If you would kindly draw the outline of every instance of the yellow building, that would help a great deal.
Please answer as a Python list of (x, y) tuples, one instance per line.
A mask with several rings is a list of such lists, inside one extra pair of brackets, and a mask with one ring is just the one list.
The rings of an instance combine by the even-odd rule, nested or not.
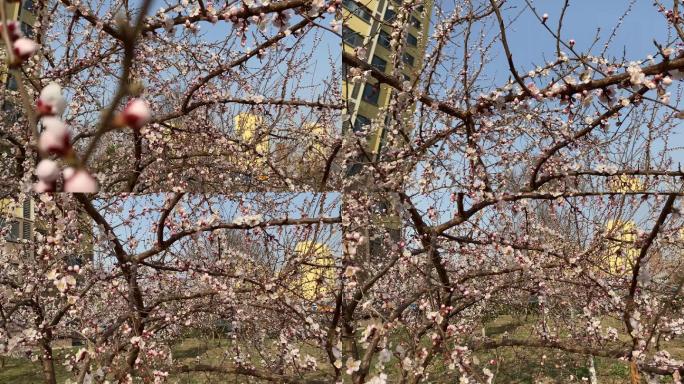
[[(637, 227), (634, 221), (609, 220), (606, 225), (606, 231), (610, 240), (605, 268), (611, 275), (622, 276), (631, 275), (635, 260), (639, 256), (640, 249), (635, 246)], [(644, 189), (644, 182), (635, 176), (625, 175), (620, 175), (608, 181), (608, 186), (611, 191), (623, 193), (638, 191)]]
[(645, 187), (644, 182), (635, 176), (625, 175), (620, 175), (616, 177), (609, 180), (608, 182), (609, 190), (622, 193), (642, 191)]
[[(24, 35), (29, 38), (33, 38), (35, 34), (33, 30), (33, 26), (36, 18), (33, 12), (34, 8), (34, 0), (24, 0), (19, 2), (9, 2), (5, 1), (5, 15), (8, 21), (18, 21), (20, 24), (20, 28)], [(8, 75), (5, 59), (0, 64), (0, 80), (6, 89), (13, 90), (17, 90), (17, 84), (14, 78)], [(4, 43), (0, 43), (0, 46), (4, 47)]]
[(322, 143), (325, 139), (327, 131), (326, 127), (320, 124), (312, 123), (304, 123), (305, 132), (305, 136), (307, 140), (305, 151), (303, 155), (305, 162), (316, 164), (325, 163), (329, 154), (328, 148)]
[(262, 117), (251, 113), (240, 113), (234, 117), (234, 127), (235, 131), (246, 144), (253, 145), (256, 152), (256, 159), (254, 164), (257, 168), (258, 178), (262, 180), (268, 179), (265, 174), (266, 160), (268, 158), (270, 150), (268, 132), (265, 131), (264, 121)]
[[(375, 68), (387, 74), (393, 74), (394, 66), (390, 56), (396, 48), (391, 46), (392, 23), (396, 20), (401, 2), (396, 0), (342, 0), (344, 25), (343, 30), (343, 52), (354, 54), (356, 48), (365, 48), (367, 53), (366, 61)], [(379, 86), (377, 81), (371, 77), (366, 83), (354, 83), (350, 80), (347, 68), (343, 67), (344, 76), (342, 90), (344, 99), (347, 103), (347, 113), (351, 118), (347, 123), (354, 131), (358, 131), (378, 117), (380, 109), (389, 105), (392, 88), (383, 84)], [(427, 41), (432, 5), (432, 0), (426, 0), (415, 7), (406, 18), (409, 24), (408, 32), (401, 43), (402, 49), (400, 72), (404, 80), (414, 81), (421, 69)], [(367, 150), (374, 156), (378, 155), (386, 141), (384, 123), (383, 127), (370, 134)]]
[(334, 294), (335, 278), (335, 262), (332, 256), (331, 250), (324, 244), (308, 241), (298, 242), (295, 248), (295, 252), (302, 258), (302, 266), (299, 271), (300, 277), (298, 285), (302, 295), (305, 299), (324, 306), (332, 301), (331, 298)]
[(607, 270), (611, 275), (622, 276), (630, 275), (635, 261), (639, 254), (640, 249), (635, 246), (637, 228), (634, 221), (609, 220), (606, 227), (609, 240), (608, 253), (605, 261)]
[(35, 218), (34, 203), (28, 196), (20, 205), (10, 199), (0, 199), (0, 228), (4, 228), (8, 227), (8, 232), (5, 237), (9, 243), (17, 243), (23, 240), (33, 240), (33, 235)]
[[(365, 61), (377, 70), (394, 77), (402, 77), (404, 81), (414, 82), (421, 71), (427, 43), (433, 0), (418, 2), (408, 13), (401, 9), (402, 2), (398, 0), (342, 0), (343, 33), (343, 52), (354, 55), (360, 49), (365, 50)], [(381, 110), (389, 106), (394, 89), (371, 77), (365, 82), (354, 81), (348, 68), (343, 64), (342, 96), (347, 108), (346, 113), (350, 119), (344, 122), (344, 129), (361, 130), (376, 120), (375, 129), (369, 133), (366, 151), (373, 162), (388, 144), (387, 132), (388, 118), (377, 125), (377, 119), (382, 119)], [(396, 196), (374, 196), (375, 204), (372, 214), (374, 223), (388, 231), (392, 239), (399, 241), (401, 224)], [(359, 251), (370, 256), (381, 253), (382, 231), (368, 231), (366, 234), (370, 240), (367, 247)], [(398, 45), (393, 45), (393, 23), (400, 20), (409, 24), (406, 33), (398, 39)], [(346, 171), (350, 175), (358, 172), (367, 159), (361, 158)], [(414, 105), (406, 111), (407, 120), (411, 121), (414, 110)], [(410, 124), (405, 133), (409, 135), (412, 128)]]

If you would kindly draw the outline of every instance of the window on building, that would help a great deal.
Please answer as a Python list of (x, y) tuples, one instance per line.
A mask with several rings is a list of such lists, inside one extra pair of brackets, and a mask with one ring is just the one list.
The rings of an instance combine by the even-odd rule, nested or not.
[(364, 6), (360, 4), (353, 0), (343, 0), (343, 7), (353, 14), (365, 21), (370, 23), (371, 17), (371, 12)]
[(415, 16), (411, 16), (410, 20), (411, 26), (412, 24), (415, 28), (420, 29), (421, 27), (421, 23)]
[(388, 212), (389, 211), (389, 207), (387, 203), (382, 201), (376, 203), (373, 208), (375, 214), (384, 214)]
[(31, 216), (31, 200), (29, 200), (28, 198), (24, 200), (23, 205), (23, 217), (30, 220)]
[(360, 131), (366, 126), (370, 124), (370, 119), (362, 115), (358, 114), (357, 114), (352, 128), (354, 132), (356, 132)]
[(381, 58), (376, 55), (374, 55), (371, 61), (371, 65), (380, 71), (385, 72), (387, 65), (387, 61)]
[(362, 99), (366, 102), (374, 105), (378, 104), (380, 93), (380, 89), (378, 85), (374, 85), (366, 82), (362, 96)]
[(384, 17), (384, 21), (391, 21), (395, 18), (396, 12), (392, 9), (388, 8), (385, 12)]
[(34, 7), (34, 5), (33, 0), (24, 0), (23, 3), (23, 9), (27, 10), (28, 11), (33, 11)]
[(75, 266), (78, 265), (79, 267), (84, 265), (83, 264), (84, 259), (82, 256), (78, 255), (68, 255), (66, 258), (67, 265), (71, 266)]
[(378, 44), (383, 47), (387, 49), (390, 49), (390, 42), (391, 38), (389, 34), (383, 30), (380, 30), (378, 37)]
[(353, 47), (358, 47), (363, 45), (363, 38), (359, 33), (348, 28), (343, 28), (343, 41), (349, 45)]
[(354, 161), (347, 169), (347, 176), (350, 177), (356, 175), (362, 170), (363, 166), (361, 163), (355, 162)]
[(8, 235), (8, 240), (12, 241), (16, 241), (19, 240), (20, 236), (20, 226), (19, 222), (15, 221), (10, 223), (10, 231)]
[(31, 38), (33, 37), (33, 28), (28, 24), (24, 22), (21, 22), (21, 26), (20, 27), (22, 32), (26, 37)]
[(15, 91), (18, 89), (18, 85), (14, 76), (9, 76), (7, 81), (6, 88), (10, 90)]
[(2, 110), (7, 114), (11, 114), (15, 112), (14, 104), (12, 102), (8, 101), (4, 101), (2, 105)]
[(32, 239), (31, 238), (31, 222), (26, 220), (22, 222), (22, 238), (28, 240)]
[(384, 253), (383, 250), (384, 246), (383, 248), (384, 243), (382, 237), (378, 236), (373, 236), (369, 241), (369, 252), (371, 257), (375, 256), (376, 257)]
[(409, 33), (407, 36), (407, 40), (406, 40), (409, 45), (416, 47), (418, 42), (417, 37), (412, 34)]
[(402, 56), (402, 61), (407, 64), (411, 66), (413, 66), (415, 61), (415, 58), (411, 55), (407, 53), (404, 53)]
[(21, 114), (16, 106), (10, 100), (5, 100), (2, 105), (2, 111), (4, 112), (1, 120), (8, 124), (11, 124), (15, 122), (20, 118)]

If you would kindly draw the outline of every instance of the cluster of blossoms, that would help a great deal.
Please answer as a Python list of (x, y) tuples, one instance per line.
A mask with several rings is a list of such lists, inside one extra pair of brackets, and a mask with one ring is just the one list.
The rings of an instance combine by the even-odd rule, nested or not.
[[(64, 159), (68, 162), (72, 162), (74, 153), (71, 143), (70, 131), (60, 117), (64, 111), (66, 104), (60, 85), (50, 82), (41, 92), (36, 102), (36, 110), (41, 118), (41, 122), (43, 129), (38, 142), (39, 150), (44, 154), (55, 155)], [(98, 191), (96, 179), (86, 170), (67, 167), (61, 172), (64, 180), (63, 192), (93, 193)], [(38, 163), (35, 171), (38, 181), (34, 186), (35, 192), (48, 192), (55, 191), (60, 174), (59, 166), (56, 161), (45, 158)]]
[[(43, 130), (39, 138), (38, 147), (43, 155), (54, 155), (62, 159), (69, 164), (78, 163), (71, 142), (71, 135), (67, 126), (60, 118), (66, 107), (66, 102), (63, 96), (61, 87), (55, 83), (49, 83), (41, 92), (36, 102), (36, 110), (41, 119)], [(61, 172), (64, 181), (63, 192), (82, 193), (94, 193), (98, 191), (97, 181), (85, 168), (68, 166)], [(144, 100), (134, 99), (127, 104), (122, 113), (117, 114), (114, 119), (114, 125), (118, 127), (128, 126), (134, 129), (139, 129), (149, 121), (151, 117), (149, 106)], [(38, 164), (35, 171), (38, 181), (34, 186), (35, 192), (49, 192), (56, 191), (60, 172), (59, 166), (56, 161), (44, 157)]]
[(233, 221), (234, 224), (239, 225), (246, 225), (252, 227), (258, 226), (258, 225), (262, 223), (263, 219), (262, 215), (248, 215), (246, 216), (242, 216), (236, 217)]
[(38, 44), (31, 39), (24, 37), (20, 27), (20, 23), (16, 21), (12, 21), (4, 25), (0, 22), (0, 32), (2, 35), (3, 40), (8, 41), (12, 46), (13, 60), (8, 64), (12, 67), (17, 67), (30, 58), (38, 49)]
[(51, 280), (60, 293), (64, 293), (66, 291), (71, 287), (75, 287), (77, 282), (75, 277), (71, 274), (67, 274), (59, 278), (60, 273), (56, 270), (53, 269), (46, 274), (47, 280)]

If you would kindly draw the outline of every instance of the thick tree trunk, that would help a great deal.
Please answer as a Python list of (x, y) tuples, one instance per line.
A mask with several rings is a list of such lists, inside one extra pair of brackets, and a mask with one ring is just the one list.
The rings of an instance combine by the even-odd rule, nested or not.
[(42, 366), (44, 379), (46, 384), (57, 384), (52, 349), (48, 341), (42, 343), (42, 347), (43, 353), (41, 357)]
[(639, 384), (640, 382), (640, 376), (636, 361), (633, 360), (630, 365), (630, 380), (631, 384)]
[(598, 384), (597, 373), (596, 374), (595, 361), (594, 356), (589, 356), (589, 371), (590, 375), (589, 379), (591, 384)]

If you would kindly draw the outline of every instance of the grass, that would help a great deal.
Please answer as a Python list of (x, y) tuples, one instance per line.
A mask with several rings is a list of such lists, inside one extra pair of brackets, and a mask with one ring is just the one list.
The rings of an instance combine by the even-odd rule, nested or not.
[[(582, 378), (589, 378), (588, 357), (550, 350), (506, 347), (475, 354), (477, 365), (471, 368), (480, 372), (486, 367), (496, 374), (493, 383), (519, 384), (583, 383)], [(174, 362), (191, 365), (199, 361), (205, 364), (231, 366), (230, 358), (225, 352), (235, 347), (232, 341), (193, 337), (189, 337), (172, 346)], [(4, 358), (4, 366), (0, 370), (0, 383), (25, 384), (42, 382), (40, 362), (32, 362), (27, 359)], [(532, 319), (526, 320), (506, 315), (497, 317), (486, 325), (485, 331), (488, 336), (494, 338), (502, 337), (506, 333), (517, 339), (532, 335), (533, 329)], [(615, 359), (595, 358), (594, 363), (599, 384), (621, 384), (629, 381), (629, 368), (627, 364)], [(169, 382), (181, 384), (230, 383), (249, 383), (258, 382), (242, 376), (194, 372), (171, 375)], [(457, 374), (448, 369), (444, 360), (436, 359), (429, 369), (427, 381), (431, 383), (453, 383)], [(307, 377), (325, 379), (330, 370), (321, 351), (307, 345), (300, 345), (300, 355), (310, 354), (321, 362), (317, 374)], [(240, 341), (241, 356), (257, 366), (261, 365), (261, 355), (249, 342)], [(677, 341), (663, 344), (673, 356), (684, 356), (684, 341)], [(390, 383), (400, 373), (396, 360), (387, 367), (387, 372), (390, 376)], [(56, 364), (58, 382), (62, 383), (68, 376), (63, 366)], [(69, 348), (56, 351), (58, 361), (67, 353), (73, 353)], [(274, 342), (267, 349), (280, 348)], [(610, 320), (606, 320), (606, 325), (612, 325)], [(268, 354), (268, 350), (262, 352)]]
[[(0, 357), (0, 383), (23, 384), (28, 384), (43, 383), (43, 378), (41, 364), (39, 361), (33, 362), (27, 358), (20, 358)], [(69, 376), (64, 366), (60, 364), (55, 364), (56, 375), (58, 384), (64, 382)], [(62, 349), (54, 352), (55, 357), (57, 361), (61, 361), (65, 355), (72, 351), (69, 349)]]

